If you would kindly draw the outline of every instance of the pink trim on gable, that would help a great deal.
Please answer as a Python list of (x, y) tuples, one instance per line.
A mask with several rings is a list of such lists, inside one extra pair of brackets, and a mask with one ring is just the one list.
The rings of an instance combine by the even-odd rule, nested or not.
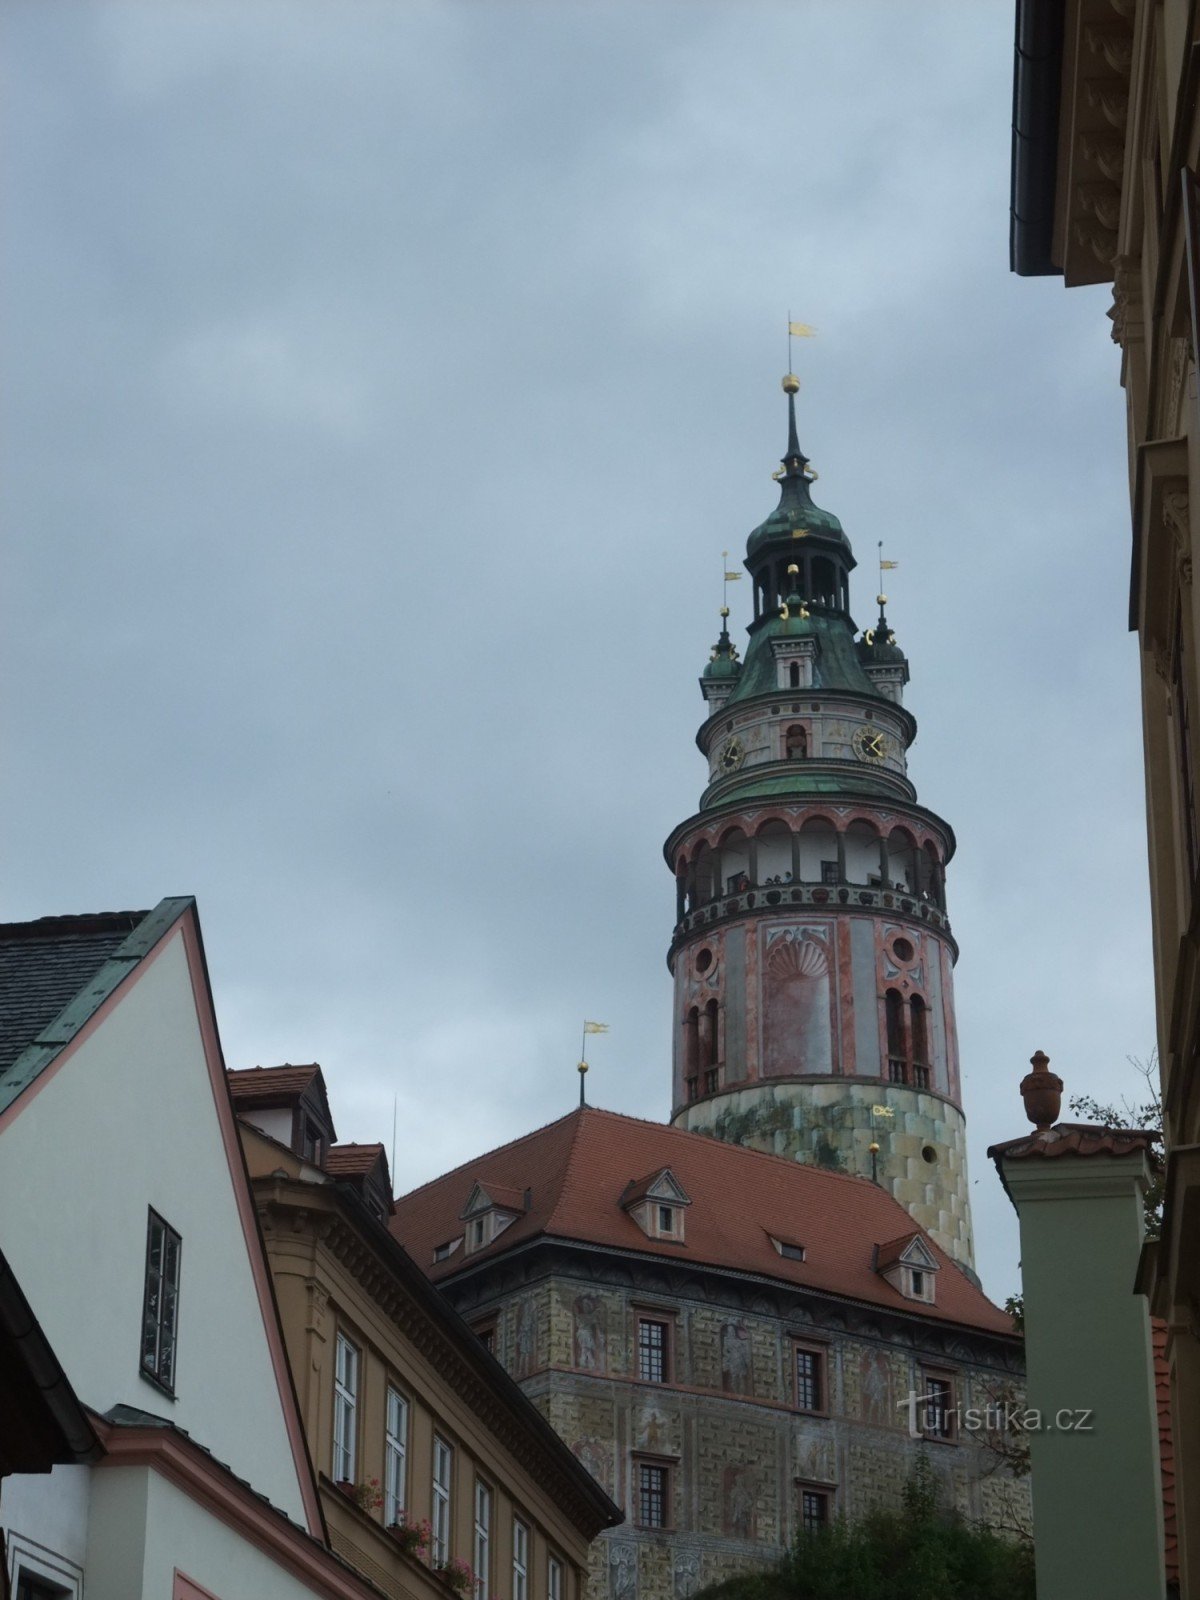
[[(313, 1536), (273, 1508), (184, 1435), (168, 1428), (115, 1426), (93, 1413), (89, 1416), (107, 1452), (94, 1468), (101, 1471), (141, 1468), (152, 1470), (179, 1489), (195, 1504), (220, 1521), (324, 1600), (378, 1600), (378, 1591)], [(193, 1586), (183, 1594), (216, 1600), (189, 1579), (181, 1580)], [(175, 1571), (176, 1584), (183, 1576)]]
[(172, 1600), (220, 1600), (217, 1596), (210, 1591), (203, 1588), (175, 1568), (173, 1576)]
[(245, 1160), (231, 1104), (206, 969), (199, 939), (195, 908), (190, 907), (180, 923), (219, 1127), (258, 1297), (263, 1326), (310, 1532), (324, 1538), (326, 1531), (303, 1430), (268, 1267), (261, 1242), (254, 1203), (246, 1173)]

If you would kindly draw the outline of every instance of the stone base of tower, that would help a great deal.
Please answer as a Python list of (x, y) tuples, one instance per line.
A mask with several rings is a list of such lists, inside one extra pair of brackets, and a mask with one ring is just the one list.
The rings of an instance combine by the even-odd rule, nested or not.
[(672, 1119), (675, 1126), (729, 1142), (860, 1177), (872, 1177), (871, 1142), (878, 1143), (877, 1180), (973, 1278), (973, 1249), (966, 1163), (965, 1119), (959, 1110), (939, 1096), (900, 1086), (841, 1079), (806, 1080), (756, 1085), (707, 1097), (677, 1109)]

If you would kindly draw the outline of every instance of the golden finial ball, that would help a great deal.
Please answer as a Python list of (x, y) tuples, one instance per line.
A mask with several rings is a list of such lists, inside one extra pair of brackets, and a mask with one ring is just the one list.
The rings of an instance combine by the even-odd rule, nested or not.
[(798, 565), (794, 563), (788, 565), (787, 570), (788, 575), (798, 575), (799, 571)]
[(800, 388), (799, 379), (789, 372), (782, 380), (782, 388), (784, 392), (790, 395), (796, 394)]
[(878, 1154), (880, 1149), (879, 1144), (873, 1141), (869, 1146), (869, 1153), (873, 1155)]
[(881, 593), (877, 595), (877, 603), (881, 606), (886, 605), (888, 598), (886, 594)]
[(727, 618), (730, 613), (728, 606), (722, 606), (720, 609), (720, 616), (723, 618)]

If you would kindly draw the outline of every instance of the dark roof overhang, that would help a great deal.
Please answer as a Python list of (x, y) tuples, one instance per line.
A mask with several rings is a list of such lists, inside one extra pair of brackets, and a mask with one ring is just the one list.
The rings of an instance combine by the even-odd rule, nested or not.
[(1056, 193), (1063, 51), (1064, 0), (1017, 0), (1015, 20), (1010, 222), (1010, 269), (1020, 276), (1062, 275), (1063, 268), (1051, 258)]

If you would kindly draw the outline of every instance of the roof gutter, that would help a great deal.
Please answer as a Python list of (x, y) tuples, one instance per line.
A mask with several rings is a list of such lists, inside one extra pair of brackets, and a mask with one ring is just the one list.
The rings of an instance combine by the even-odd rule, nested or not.
[(1057, 175), (1057, 157), (1060, 114), (1065, 0), (1016, 0), (1012, 132), (1010, 225), (1010, 270), (1021, 276), (1062, 275), (1063, 269), (1051, 259)]

